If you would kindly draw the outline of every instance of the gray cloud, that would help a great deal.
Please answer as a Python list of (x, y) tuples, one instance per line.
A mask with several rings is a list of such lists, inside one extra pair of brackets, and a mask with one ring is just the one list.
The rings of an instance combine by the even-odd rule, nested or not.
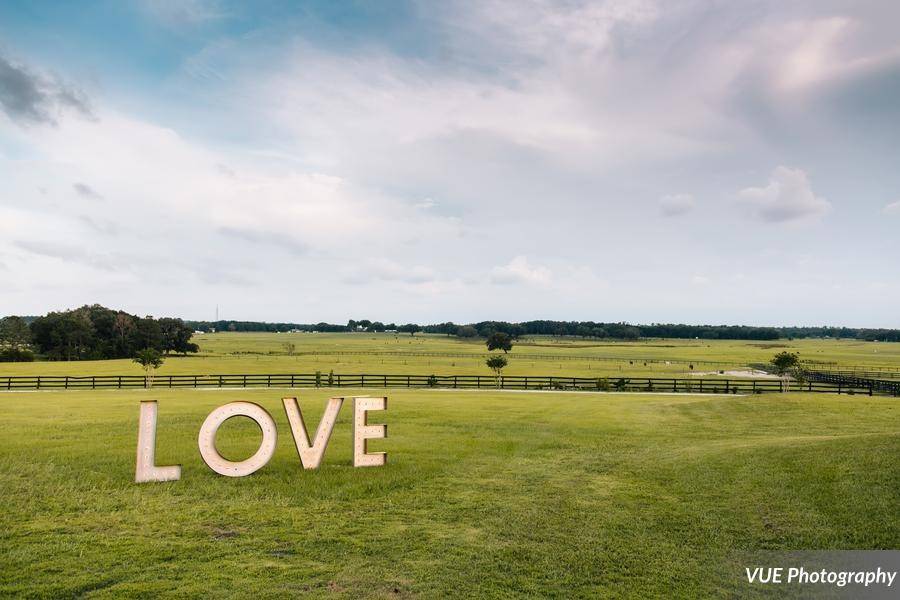
[(113, 221), (99, 219), (86, 215), (79, 215), (78, 219), (94, 231), (106, 235), (116, 235), (119, 231), (119, 226)]
[(388, 282), (397, 282), (409, 284), (422, 284), (436, 281), (436, 276), (431, 269), (419, 266), (405, 266), (384, 258), (363, 260), (361, 265), (355, 266), (342, 278), (342, 282), (353, 285), (364, 285), (379, 281)]
[(73, 189), (81, 196), (86, 198), (95, 199), (102, 199), (102, 196), (92, 188), (86, 184), (79, 182), (73, 183)]
[(30, 71), (23, 66), (14, 64), (5, 57), (0, 56), (0, 106), (12, 120), (22, 123), (37, 124), (55, 124), (58, 113), (68, 108), (88, 117), (93, 117), (92, 113), (85, 95), (82, 91), (54, 79), (49, 79)]
[(110, 258), (89, 253), (77, 245), (42, 241), (18, 240), (13, 242), (16, 246), (33, 254), (57, 259), (67, 262), (81, 264), (108, 271), (115, 271), (118, 267)]
[(661, 198), (659, 202), (659, 208), (662, 215), (666, 217), (671, 217), (680, 216), (688, 213), (693, 210), (695, 203), (692, 195), (688, 194), (676, 194), (672, 195), (667, 195)]
[(309, 246), (285, 234), (267, 232), (263, 232), (227, 227), (218, 228), (219, 233), (224, 236), (254, 244), (265, 244), (279, 247), (295, 255), (306, 255), (309, 251)]

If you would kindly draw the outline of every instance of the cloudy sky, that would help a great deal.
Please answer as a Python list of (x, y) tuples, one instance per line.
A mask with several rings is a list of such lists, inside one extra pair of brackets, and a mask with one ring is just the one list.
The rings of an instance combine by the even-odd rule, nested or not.
[(635, 1), (253, 2), (253, 6), (214, 0), (109, 2), (0, 4), (0, 314), (34, 314), (96, 302), (137, 313), (211, 319), (218, 303), (222, 318), (310, 322), (356, 318), (421, 322), (548, 318), (605, 321), (900, 326), (900, 6), (895, 2)]

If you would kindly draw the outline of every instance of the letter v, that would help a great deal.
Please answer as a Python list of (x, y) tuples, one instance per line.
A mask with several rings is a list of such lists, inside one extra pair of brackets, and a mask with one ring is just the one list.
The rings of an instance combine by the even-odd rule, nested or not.
[(282, 399), (291, 429), (297, 451), (302, 465), (304, 469), (315, 469), (319, 467), (332, 432), (339, 412), (344, 399), (340, 397), (329, 399), (323, 416), (319, 424), (313, 444), (311, 446), (302, 413), (296, 398), (286, 398)]

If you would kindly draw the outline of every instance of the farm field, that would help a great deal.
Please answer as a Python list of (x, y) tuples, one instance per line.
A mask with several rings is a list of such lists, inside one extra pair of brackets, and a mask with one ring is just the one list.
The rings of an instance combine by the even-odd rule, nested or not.
[[(491, 374), (484, 364), (485, 347), (481, 339), (466, 340), (440, 335), (405, 335), (360, 333), (304, 334), (244, 333), (197, 334), (193, 339), (202, 349), (198, 355), (168, 357), (159, 374), (272, 373), (312, 373), (316, 371), (343, 373), (431, 374)], [(900, 344), (863, 342), (854, 340), (780, 340), (769, 342), (723, 340), (644, 340), (632, 342), (543, 337), (529, 337), (519, 341), (509, 355), (509, 365), (503, 372), (508, 375), (616, 376), (680, 376), (693, 372), (698, 374), (745, 368), (750, 364), (767, 362), (777, 351), (786, 350), (799, 353), (802, 359), (828, 363), (832, 368), (854, 366), (900, 372)], [(141, 374), (140, 367), (129, 360), (105, 360), (73, 362), (0, 363), (0, 375), (116, 375)], [(292, 356), (285, 348), (287, 343), (295, 345)]]
[[(350, 466), (350, 411), (345, 405), (320, 471), (302, 472), (279, 399), (284, 392), (273, 390), (163, 390), (0, 393), (0, 554), (0, 595), (50, 597), (178, 594), (223, 597), (280, 597), (305, 593), (333, 597), (444, 597), (532, 595), (568, 597), (730, 597), (738, 586), (741, 554), (758, 550), (900, 548), (900, 404), (892, 398), (792, 394), (742, 397), (388, 390), (389, 410), (378, 417), (389, 424), (390, 437), (372, 445), (390, 454), (385, 468), (355, 469)], [(279, 437), (275, 458), (259, 472), (242, 480), (219, 477), (204, 467), (196, 448), (197, 430), (210, 409), (238, 398), (263, 404), (277, 420)], [(139, 399), (159, 399), (158, 464), (183, 464), (181, 482), (132, 484)], [(254, 452), (261, 434), (245, 419), (223, 425), (218, 445), (225, 456), (237, 460)], [(296, 390), (311, 428), (319, 422), (327, 390)]]

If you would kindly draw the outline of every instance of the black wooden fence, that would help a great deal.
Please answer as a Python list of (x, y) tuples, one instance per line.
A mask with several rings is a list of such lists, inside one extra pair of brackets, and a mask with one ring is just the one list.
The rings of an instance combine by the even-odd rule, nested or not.
[(857, 388), (860, 386), (867, 386), (875, 392), (896, 396), (900, 396), (900, 380), (878, 379), (851, 375), (841, 372), (820, 371), (806, 370), (803, 375), (810, 381), (829, 384), (847, 388)]
[[(871, 380), (859, 379), (854, 381), (811, 378), (803, 383), (773, 379), (674, 378), (523, 376), (441, 375), (355, 374), (231, 374), (209, 375), (162, 375), (153, 377), (152, 386), (158, 388), (238, 388), (261, 387), (386, 387), (472, 389), (617, 391), (742, 394), (795, 391), (858, 394), (882, 393), (900, 395), (900, 389), (875, 385)], [(102, 376), (18, 376), (0, 377), (0, 390), (121, 389), (146, 388), (148, 383), (147, 377), (136, 375), (106, 375)]]

